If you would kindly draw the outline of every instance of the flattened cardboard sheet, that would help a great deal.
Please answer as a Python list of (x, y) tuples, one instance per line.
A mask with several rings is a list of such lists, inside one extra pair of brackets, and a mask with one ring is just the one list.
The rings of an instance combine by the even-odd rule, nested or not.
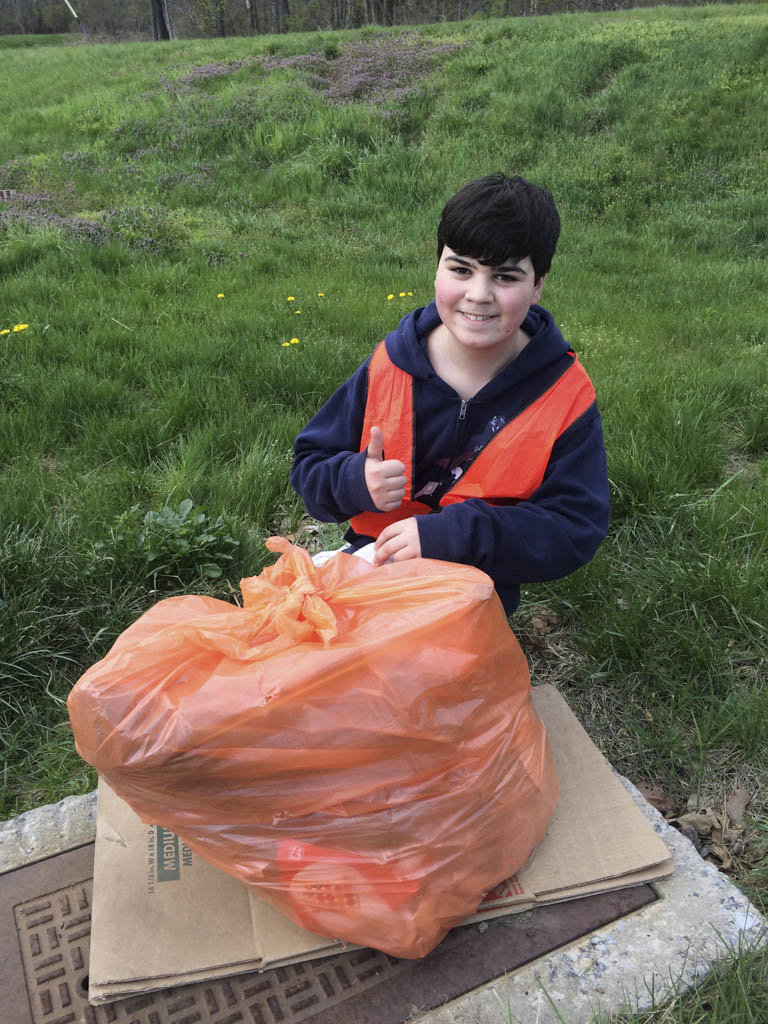
[(552, 685), (542, 685), (533, 689), (535, 708), (546, 726), (560, 785), (560, 800), (543, 840), (533, 852), (517, 877), (523, 892), (534, 895), (538, 902), (576, 888), (589, 887), (589, 893), (616, 887), (611, 882), (666, 862), (671, 872), (671, 857), (668, 849), (638, 809), (608, 762), (593, 743), (559, 692)]
[[(235, 879), (206, 863), (163, 827), (147, 825), (101, 781), (100, 785), (95, 858), (89, 992), (91, 1001), (97, 1003), (157, 989), (299, 962), (351, 948), (337, 941), (304, 931)], [(519, 874), (497, 885), (466, 923), (667, 877), (672, 871), (671, 855), (555, 688), (547, 684), (533, 689), (535, 706), (547, 729), (562, 793), (546, 835)]]
[(117, 981), (144, 981), (149, 977), (160, 979), (203, 972), (207, 978), (214, 966), (222, 975), (256, 969), (262, 961), (261, 950), (255, 945), (249, 904), (243, 884), (192, 853), (176, 835), (157, 826), (143, 824), (137, 815), (100, 779), (94, 865), (94, 891), (90, 961), (90, 986)]

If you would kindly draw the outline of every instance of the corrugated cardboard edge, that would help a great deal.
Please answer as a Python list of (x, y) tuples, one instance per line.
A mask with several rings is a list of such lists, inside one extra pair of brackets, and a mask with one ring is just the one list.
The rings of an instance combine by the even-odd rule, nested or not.
[(237, 976), (264, 969), (260, 959), (225, 966), (218, 966), (214, 970), (210, 968), (187, 972), (181, 975), (157, 976), (151, 979), (152, 984), (148, 984), (148, 979), (140, 979), (132, 981), (116, 981), (112, 983), (97, 984), (89, 979), (88, 992), (89, 1003), (98, 1005), (162, 989)]

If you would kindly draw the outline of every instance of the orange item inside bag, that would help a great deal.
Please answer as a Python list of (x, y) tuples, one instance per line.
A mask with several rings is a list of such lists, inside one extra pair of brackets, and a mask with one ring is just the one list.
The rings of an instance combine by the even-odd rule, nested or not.
[(108, 654), (81, 677), (67, 701), (78, 751), (144, 821), (175, 831), (191, 849), (250, 886), (305, 929), (410, 959), (424, 955), (454, 926), (475, 911), (485, 892), (517, 871), (542, 837), (558, 798), (557, 780), (544, 728), (534, 711), (527, 664), (488, 576), (472, 567), (422, 558), (378, 567), (343, 553), (318, 568), (305, 550), (273, 537), (266, 544), (282, 556), (258, 576), (242, 580), (243, 608), (203, 596), (174, 597), (156, 603), (119, 637)]

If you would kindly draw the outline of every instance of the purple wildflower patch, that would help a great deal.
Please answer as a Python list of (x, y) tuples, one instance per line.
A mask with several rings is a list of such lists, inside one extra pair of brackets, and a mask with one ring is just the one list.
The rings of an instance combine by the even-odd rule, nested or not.
[(151, 207), (137, 206), (112, 208), (105, 212), (105, 222), (112, 233), (133, 248), (142, 251), (166, 255), (176, 250), (184, 239), (184, 232), (173, 225), (168, 216), (168, 211), (162, 206)]
[(203, 81), (227, 76), (233, 74), (244, 67), (261, 61), (260, 56), (252, 56), (240, 60), (212, 63), (195, 67), (187, 74), (181, 77), (173, 79), (166, 79), (163, 84), (164, 91), (175, 95), (185, 92), (189, 92), (193, 86)]
[(159, 176), (157, 180), (158, 186), (162, 189), (167, 189), (184, 186), (200, 189), (210, 186), (214, 179), (213, 168), (212, 164), (200, 164), (194, 173), (179, 171), (173, 171)]
[(34, 228), (58, 229), (75, 239), (101, 246), (112, 237), (112, 232), (99, 222), (71, 215), (63, 216), (51, 209), (52, 198), (46, 194), (20, 193), (14, 195), (4, 209), (0, 209), (0, 231), (12, 225), (22, 224)]
[(24, 158), (13, 158), (0, 166), (0, 187), (7, 191), (20, 189), (29, 184), (30, 172), (30, 166)]
[(63, 165), (75, 171), (94, 172), (99, 170), (98, 164), (93, 154), (86, 151), (78, 151), (76, 152), (66, 152), (61, 154), (59, 158)]
[(19, 193), (4, 203), (0, 199), (0, 233), (14, 225), (23, 225), (30, 228), (60, 230), (74, 240), (102, 246), (111, 240), (119, 240), (137, 250), (165, 255), (175, 250), (180, 239), (176, 237), (178, 233), (168, 222), (167, 211), (160, 207), (146, 208), (112, 208), (104, 213), (104, 222), (60, 213), (54, 207), (55, 200), (49, 195), (41, 193)]

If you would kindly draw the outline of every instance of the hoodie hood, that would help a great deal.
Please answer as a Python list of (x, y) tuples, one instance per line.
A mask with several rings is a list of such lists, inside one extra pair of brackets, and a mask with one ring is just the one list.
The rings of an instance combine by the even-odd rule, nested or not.
[[(556, 364), (572, 350), (555, 324), (549, 311), (538, 304), (530, 308), (522, 326), (532, 339), (522, 352), (476, 395), (473, 401), (493, 401), (498, 394), (507, 391), (520, 381), (552, 372)], [(387, 335), (385, 341), (388, 355), (395, 364), (418, 380), (427, 381), (447, 396), (455, 396), (454, 390), (437, 376), (428, 358), (426, 343), (429, 333), (442, 322), (433, 300), (428, 306), (418, 308), (403, 317), (397, 328)]]

